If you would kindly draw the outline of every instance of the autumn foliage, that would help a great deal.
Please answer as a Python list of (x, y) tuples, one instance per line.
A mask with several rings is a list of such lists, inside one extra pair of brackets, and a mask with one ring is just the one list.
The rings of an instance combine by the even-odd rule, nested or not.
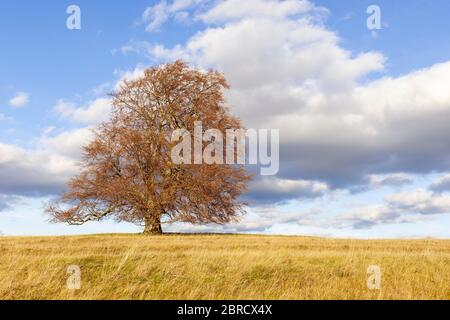
[(171, 150), (175, 143), (171, 141), (172, 131), (183, 128), (192, 133), (195, 121), (202, 121), (203, 129), (214, 128), (223, 131), (232, 128), (241, 128), (240, 120), (231, 115), (225, 104), (223, 92), (228, 86), (223, 75), (215, 71), (205, 72), (189, 68), (185, 62), (177, 62), (147, 69), (141, 78), (123, 83), (118, 91), (112, 94), (112, 113), (110, 121), (101, 124), (95, 131), (95, 138), (84, 149), (80, 174), (70, 181), (67, 191), (58, 199), (48, 204), (47, 210), (56, 222), (64, 222), (76, 225), (109, 217), (146, 226), (144, 233), (158, 234), (162, 232), (161, 223), (186, 222), (195, 224), (214, 223), (223, 224), (237, 219), (243, 211), (245, 203), (238, 199), (245, 190), (249, 177), (242, 166), (219, 164), (175, 164), (171, 159)]

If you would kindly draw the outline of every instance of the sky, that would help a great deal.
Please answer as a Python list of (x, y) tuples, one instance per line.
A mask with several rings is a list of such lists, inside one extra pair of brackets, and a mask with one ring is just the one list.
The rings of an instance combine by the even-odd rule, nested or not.
[[(69, 178), (77, 173), (81, 147), (91, 139), (91, 128), (108, 118), (110, 106), (109, 94), (125, 79), (135, 79), (149, 66), (183, 59), (193, 67), (217, 69), (224, 73), (232, 87), (225, 95), (232, 112), (241, 118), (247, 128), (280, 129), (280, 170), (276, 176), (255, 176), (245, 197), (249, 204), (246, 216), (238, 223), (221, 226), (164, 225), (164, 230), (190, 232), (232, 232), (366, 238), (450, 238), (450, 127), (447, 122), (450, 115), (450, 19), (450, 4), (447, 0), (377, 1), (276, 0), (218, 1), (199, 0), (133, 1), (44, 1), (4, 0), (0, 12), (0, 35), (2, 42), (0, 65), (0, 232), (4, 235), (47, 235), (122, 232), (140, 232), (140, 227), (110, 220), (77, 226), (50, 223), (43, 209), (44, 204), (62, 192)], [(66, 10), (71, 4), (80, 8), (80, 29), (69, 29), (66, 24), (71, 15)], [(366, 9), (375, 4), (380, 10), (380, 29), (368, 29), (367, 21), (372, 15)]]

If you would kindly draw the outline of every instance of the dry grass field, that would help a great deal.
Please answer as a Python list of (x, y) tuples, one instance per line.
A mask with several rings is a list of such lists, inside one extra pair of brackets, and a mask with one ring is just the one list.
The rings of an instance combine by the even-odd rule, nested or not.
[[(236, 235), (168, 235), (152, 237), (137, 235), (94, 235), (90, 236), (56, 237), (28, 237), (24, 238), (0, 237), (0, 299), (450, 299), (450, 240), (342, 240), (306, 237)], [(379, 265), (382, 272), (381, 290), (368, 290), (367, 285), (367, 269), (369, 265)], [(69, 265), (78, 265), (81, 270), (81, 290), (68, 290), (66, 283), (68, 277), (67, 270)]]

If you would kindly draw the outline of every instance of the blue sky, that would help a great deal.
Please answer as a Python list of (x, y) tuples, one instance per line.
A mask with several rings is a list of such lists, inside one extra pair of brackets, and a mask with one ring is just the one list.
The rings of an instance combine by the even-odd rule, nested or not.
[[(236, 1), (130, 1), (18, 1), (2, 1), (0, 13), (0, 31), (2, 42), (2, 58), (0, 62), (0, 185), (0, 232), (10, 235), (67, 234), (101, 232), (136, 232), (139, 227), (109, 221), (78, 227), (50, 224), (42, 209), (43, 203), (63, 189), (64, 183), (74, 172), (74, 163), (79, 157), (79, 147), (89, 140), (89, 128), (103, 119), (108, 110), (107, 95), (123, 78), (134, 76), (150, 65), (183, 57), (194, 66), (216, 68), (224, 72), (232, 86), (228, 101), (247, 126), (279, 128), (282, 135), (280, 173), (269, 181), (277, 195), (262, 204), (259, 192), (250, 192), (251, 205), (247, 218), (238, 226), (170, 226), (171, 230), (280, 233), (354, 237), (449, 237), (450, 207), (449, 197), (450, 148), (447, 144), (449, 131), (442, 122), (450, 112), (450, 100), (441, 87), (447, 86), (450, 55), (449, 29), (450, 2), (444, 0), (426, 1), (303, 1), (250, 0), (252, 7), (238, 6)], [(377, 4), (381, 10), (382, 29), (375, 33), (366, 28), (367, 6)], [(81, 30), (68, 30), (66, 8), (73, 3), (81, 8)], [(259, 176), (252, 186), (256, 186), (267, 181)], [(290, 38), (282, 31), (293, 32)], [(274, 70), (282, 70), (275, 77)]]

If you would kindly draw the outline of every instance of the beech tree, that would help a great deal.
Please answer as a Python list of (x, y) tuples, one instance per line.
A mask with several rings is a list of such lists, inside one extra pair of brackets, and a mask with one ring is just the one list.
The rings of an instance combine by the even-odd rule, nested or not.
[(246, 189), (249, 176), (242, 165), (230, 164), (200, 164), (174, 163), (171, 158), (171, 149), (178, 143), (171, 140), (173, 130), (184, 129), (193, 134), (195, 121), (201, 121), (203, 129), (214, 128), (224, 132), (228, 129), (238, 129), (242, 128), (240, 120), (231, 114), (225, 103), (223, 91), (229, 87), (224, 76), (215, 70), (206, 72), (190, 68), (185, 62), (179, 61), (146, 69), (142, 78), (131, 81), (125, 81), (112, 96), (112, 111), (110, 119), (94, 130), (94, 139), (84, 147), (80, 173), (69, 182), (67, 191), (58, 198), (47, 205), (46, 211), (51, 214), (54, 222), (63, 222), (73, 225), (80, 225), (90, 221), (96, 221), (109, 217), (145, 226), (144, 234), (162, 234), (161, 223), (186, 222), (196, 224), (214, 223), (221, 224), (237, 220), (244, 211), (245, 203), (240, 200), (240, 196)]

